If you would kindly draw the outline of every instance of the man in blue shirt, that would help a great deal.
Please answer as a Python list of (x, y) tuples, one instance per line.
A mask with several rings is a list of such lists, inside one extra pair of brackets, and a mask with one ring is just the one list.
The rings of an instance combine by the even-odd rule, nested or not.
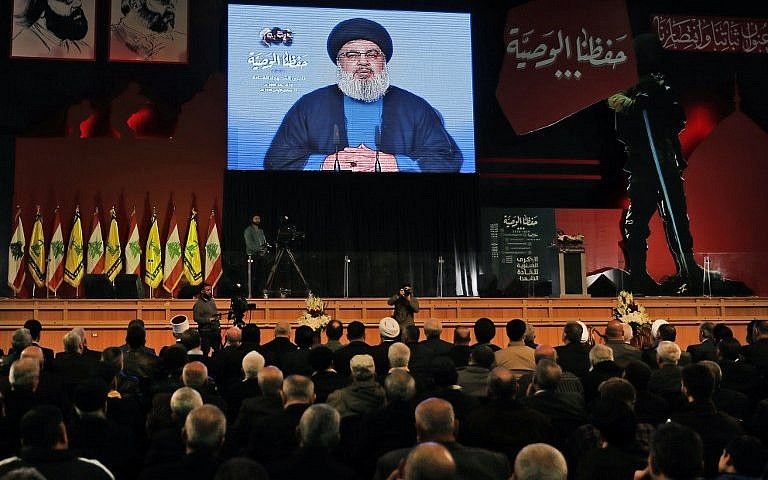
[(458, 172), (462, 162), (462, 155), (457, 145), (445, 129), (440, 114), (422, 98), (390, 84), (387, 65), (393, 54), (392, 40), (388, 32), (378, 23), (362, 18), (354, 18), (339, 23), (330, 33), (327, 43), (328, 54), (337, 67), (337, 84), (327, 86), (306, 94), (295, 103), (285, 116), (265, 157), (265, 169), (320, 170), (337, 170), (371, 172), (423, 171), (444, 172)]

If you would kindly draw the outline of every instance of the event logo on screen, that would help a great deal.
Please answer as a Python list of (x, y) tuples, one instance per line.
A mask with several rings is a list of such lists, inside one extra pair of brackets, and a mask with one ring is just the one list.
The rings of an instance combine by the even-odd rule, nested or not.
[(230, 4), (229, 8), (228, 67), (228, 168), (243, 170), (280, 170), (378, 172), (475, 172), (471, 39), (469, 14), (286, 7)]

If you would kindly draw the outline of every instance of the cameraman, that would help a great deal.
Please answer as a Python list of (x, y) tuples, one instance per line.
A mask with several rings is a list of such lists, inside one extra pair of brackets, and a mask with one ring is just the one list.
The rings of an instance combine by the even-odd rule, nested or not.
[(245, 228), (244, 233), (244, 237), (246, 248), (246, 254), (251, 258), (252, 262), (250, 265), (251, 273), (252, 291), (247, 293), (250, 298), (254, 298), (254, 293), (258, 296), (262, 295), (263, 291), (267, 261), (267, 256), (269, 252), (269, 245), (266, 240), (265, 234), (261, 226), (261, 217), (258, 215), (254, 215), (250, 225)]
[(213, 348), (214, 352), (218, 352), (221, 347), (220, 322), (220, 315), (217, 309), (215, 301), (212, 296), (212, 287), (204, 282), (193, 308), (193, 320), (197, 323), (201, 341), (201, 346), (204, 356), (208, 356), (210, 349)]
[(388, 299), (388, 305), (394, 305), (392, 317), (399, 323), (401, 333), (408, 325), (414, 325), (414, 313), (419, 312), (419, 303), (417, 298), (413, 295), (411, 283), (406, 283), (400, 288), (399, 292)]

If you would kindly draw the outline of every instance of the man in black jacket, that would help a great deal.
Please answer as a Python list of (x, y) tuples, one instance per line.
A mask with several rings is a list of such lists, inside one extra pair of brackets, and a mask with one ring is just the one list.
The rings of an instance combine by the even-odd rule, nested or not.
[(365, 326), (362, 322), (354, 321), (347, 326), (347, 336), (349, 343), (345, 346), (335, 351), (333, 363), (335, 368), (341, 375), (349, 377), (351, 373), (349, 363), (352, 358), (357, 355), (371, 355), (371, 346), (365, 342)]
[(266, 365), (273, 365), (282, 368), (282, 359), (285, 354), (298, 348), (290, 339), (290, 335), (291, 331), (290, 322), (286, 321), (280, 321), (275, 325), (274, 334), (274, 339), (268, 342), (261, 347), (261, 352), (266, 361)]
[(706, 360), (717, 361), (717, 350), (713, 332), (714, 328), (714, 323), (710, 322), (703, 322), (699, 328), (699, 344), (692, 344), (688, 346), (686, 350), (691, 356), (691, 362), (696, 363), (702, 360)]
[(563, 370), (568, 371), (581, 378), (585, 376), (588, 372), (590, 367), (589, 358), (589, 351), (587, 346), (581, 342), (583, 331), (582, 326), (576, 322), (568, 322), (564, 327), (562, 339), (565, 345), (555, 347), (557, 354), (557, 363), (561, 366)]
[(24, 324), (24, 328), (28, 329), (32, 337), (33, 344), (41, 348), (44, 358), (44, 362), (43, 369), (46, 371), (51, 371), (52, 369), (54, 358), (54, 352), (52, 349), (44, 347), (40, 345), (41, 333), (43, 329), (42, 323), (35, 319), (29, 319)]

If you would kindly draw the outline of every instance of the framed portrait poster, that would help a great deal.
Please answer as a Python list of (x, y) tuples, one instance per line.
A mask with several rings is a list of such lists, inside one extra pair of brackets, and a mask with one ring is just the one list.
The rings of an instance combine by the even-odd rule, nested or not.
[(126, 62), (169, 63), (188, 63), (189, 0), (111, 0), (109, 46), (108, 61)]
[(13, 23), (11, 33), (11, 58), (42, 58), (49, 59), (94, 61), (95, 57), (94, 49), (95, 39), (96, 0), (83, 0), (74, 2), (70, 0), (13, 0), (12, 5)]

